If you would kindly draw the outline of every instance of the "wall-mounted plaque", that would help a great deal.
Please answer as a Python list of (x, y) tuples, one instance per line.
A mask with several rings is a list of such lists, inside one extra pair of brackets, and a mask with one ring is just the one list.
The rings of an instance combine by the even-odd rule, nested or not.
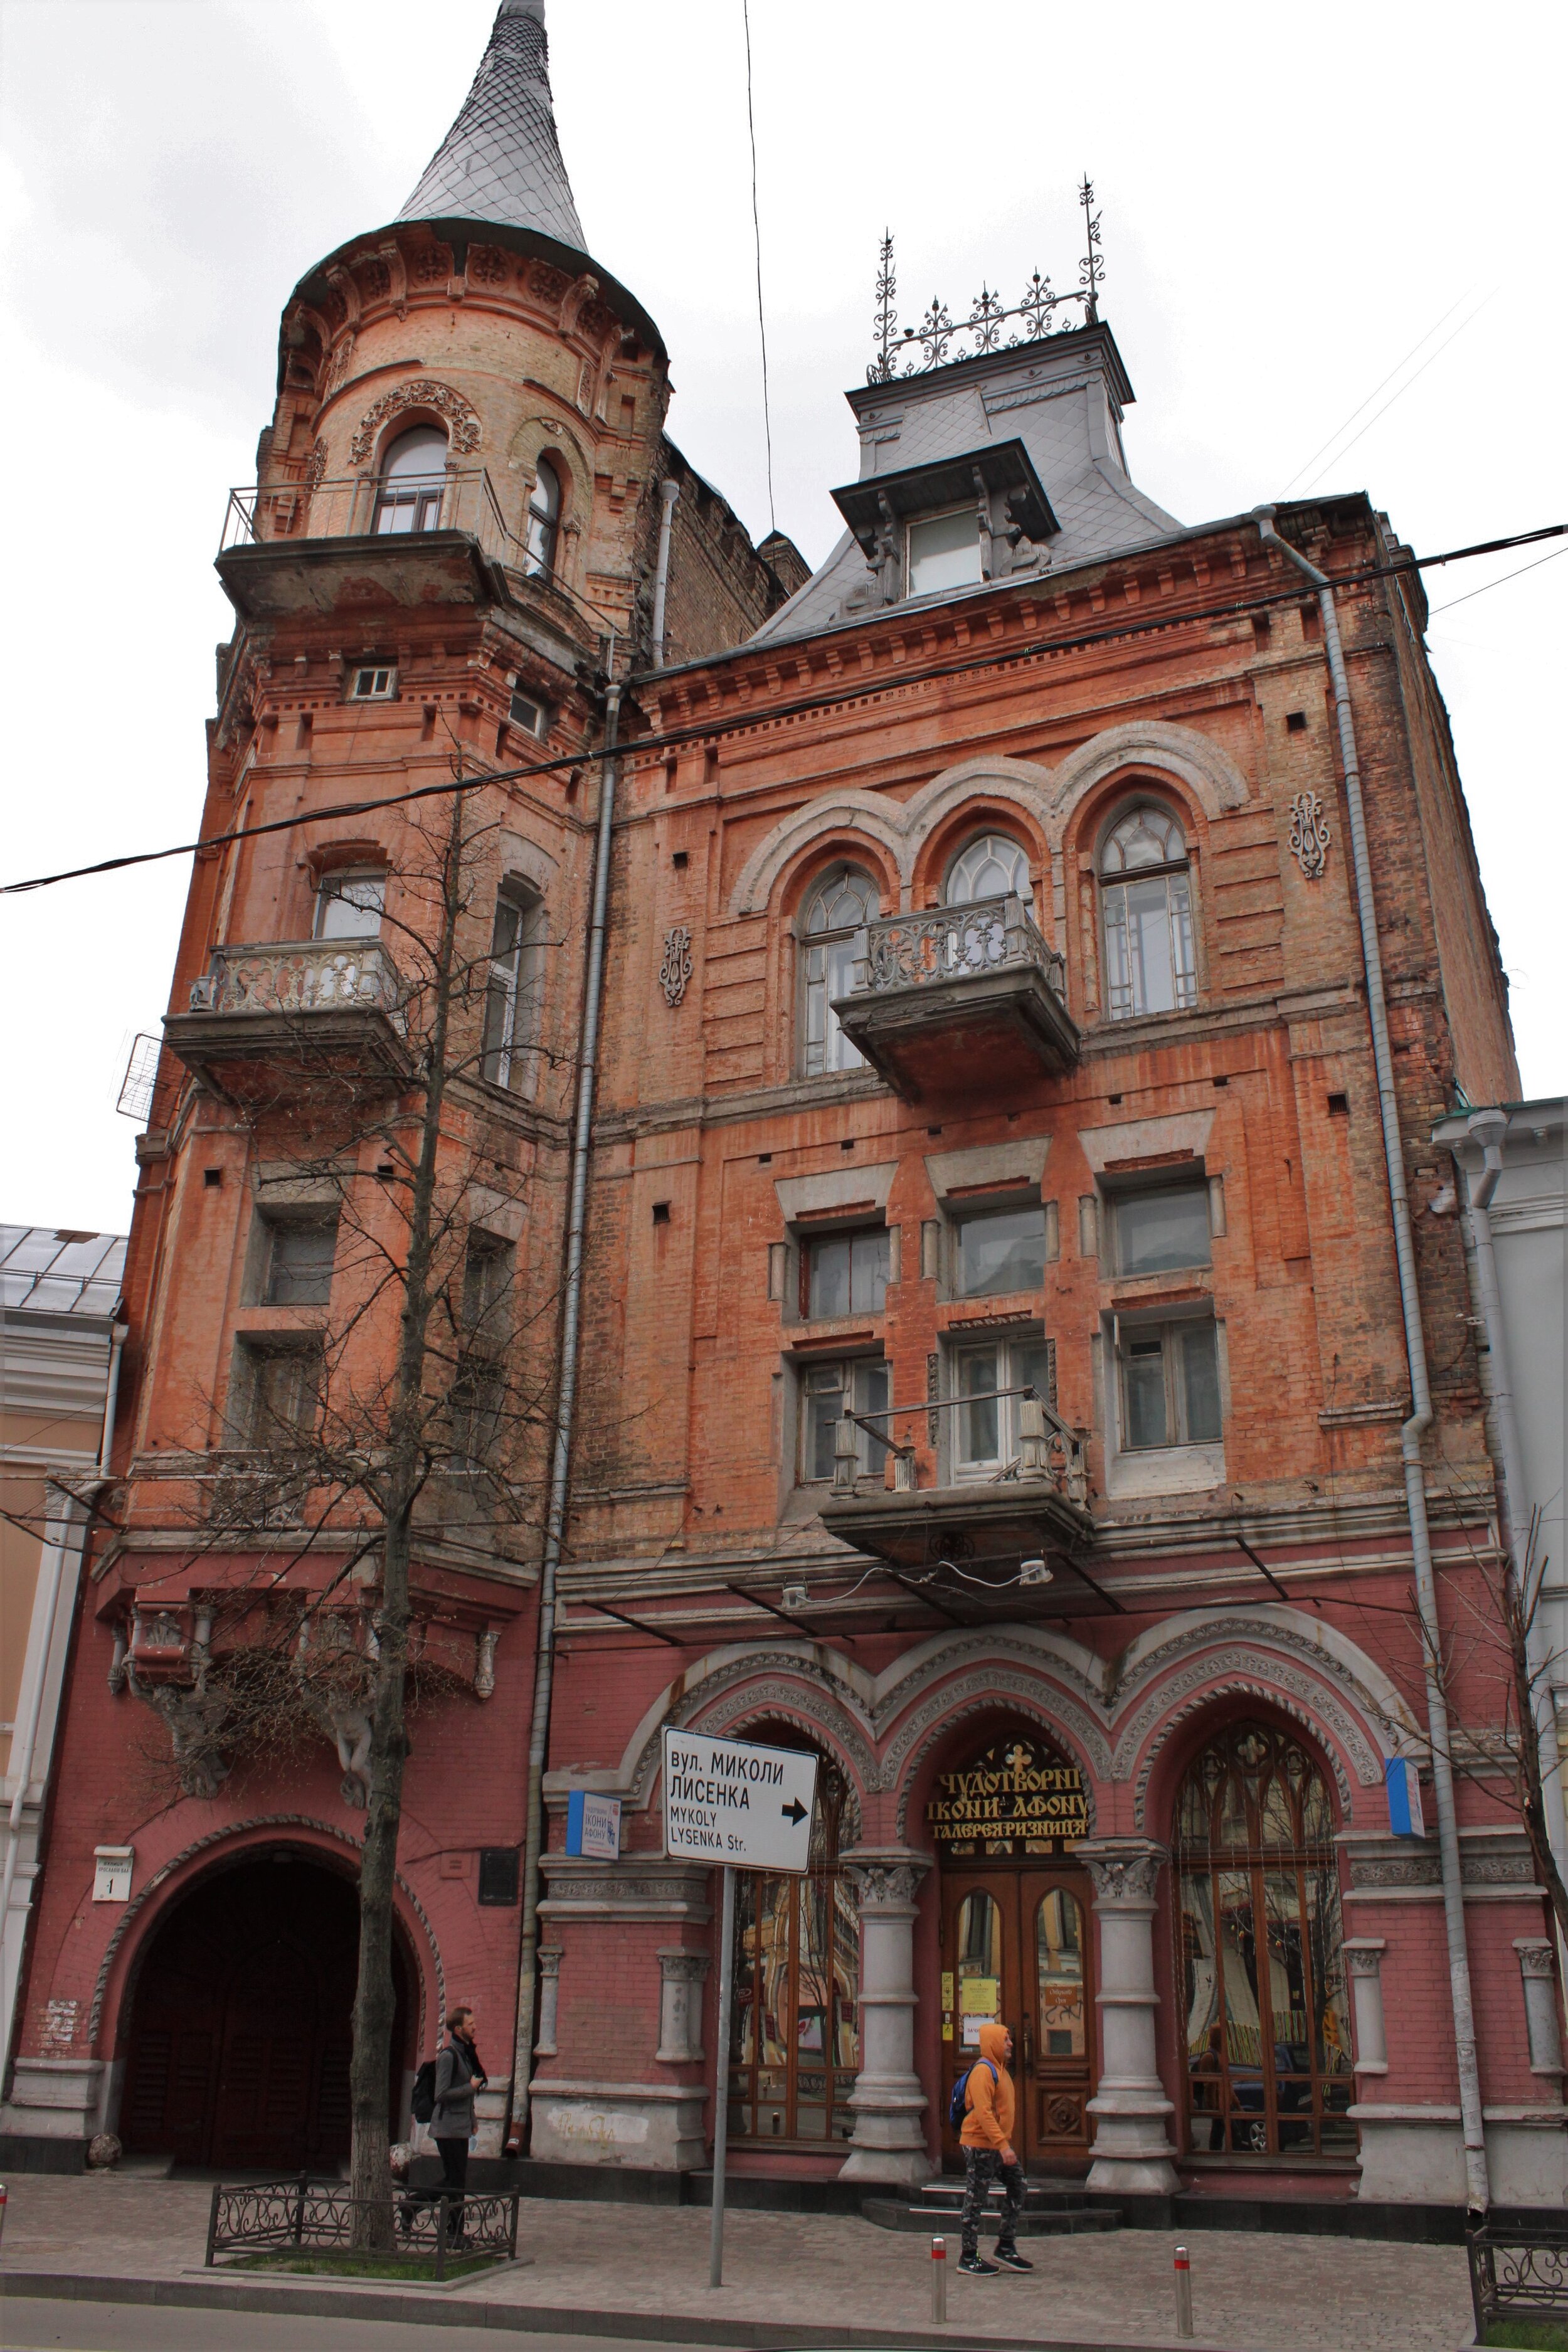
[(964, 1767), (940, 1775), (927, 1808), (927, 1823), (944, 1860), (1012, 1858), (1066, 1853), (1089, 1832), (1089, 1813), (1079, 1769), (1040, 1740), (1013, 1737), (997, 1741)]

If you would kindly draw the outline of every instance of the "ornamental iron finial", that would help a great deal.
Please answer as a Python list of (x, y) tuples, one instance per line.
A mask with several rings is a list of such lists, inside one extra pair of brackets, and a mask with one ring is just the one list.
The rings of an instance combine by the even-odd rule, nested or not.
[[(880, 246), (873, 329), (876, 353), (866, 373), (868, 384), (877, 385), (931, 370), (953, 362), (1020, 346), (1061, 331), (1055, 315), (1063, 304), (1082, 303), (1084, 324), (1098, 321), (1098, 292), (1105, 275), (1100, 246), (1100, 215), (1092, 211), (1093, 187), (1086, 175), (1079, 193), (1085, 211), (1088, 249), (1080, 265), (1079, 288), (1058, 294), (1049, 278), (1036, 268), (1018, 303), (1008, 305), (984, 282), (967, 316), (955, 323), (945, 302), (935, 297), (917, 327), (899, 328), (892, 233), (886, 230)], [(1011, 320), (1016, 330), (1004, 337), (1003, 329)]]

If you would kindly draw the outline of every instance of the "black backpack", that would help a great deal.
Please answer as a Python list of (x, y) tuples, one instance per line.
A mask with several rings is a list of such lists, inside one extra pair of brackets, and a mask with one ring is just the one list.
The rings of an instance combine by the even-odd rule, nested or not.
[(427, 2126), (433, 2118), (436, 2100), (435, 2093), (437, 2061), (429, 2058), (422, 2063), (416, 2076), (411, 2097), (411, 2114), (416, 2122)]
[[(948, 2118), (950, 2128), (956, 2130), (961, 2129), (967, 2109), (967, 2087), (970, 2075), (973, 2069), (973, 2064), (955, 2079), (951, 2099)], [(973, 2063), (985, 2065), (993, 2074), (994, 2084), (999, 2082), (997, 2069), (992, 2061), (982, 2059)]]

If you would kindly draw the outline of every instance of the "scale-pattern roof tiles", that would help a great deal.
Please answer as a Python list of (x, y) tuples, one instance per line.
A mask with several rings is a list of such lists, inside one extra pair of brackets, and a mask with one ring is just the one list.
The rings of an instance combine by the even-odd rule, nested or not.
[(462, 218), (536, 231), (568, 247), (585, 252), (582, 230), (557, 137), (549, 78), (543, 0), (501, 0), (489, 44), (462, 110), (398, 217), (403, 220)]

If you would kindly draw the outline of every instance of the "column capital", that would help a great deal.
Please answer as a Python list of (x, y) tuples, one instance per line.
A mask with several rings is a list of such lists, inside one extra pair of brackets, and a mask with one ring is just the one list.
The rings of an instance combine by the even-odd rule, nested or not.
[(878, 1910), (890, 1905), (910, 1905), (914, 1900), (921, 1879), (931, 1866), (931, 1858), (912, 1849), (891, 1846), (857, 1848), (840, 1856), (840, 1865), (853, 1883), (861, 1911)]
[(1134, 1837), (1110, 1837), (1080, 1842), (1074, 1850), (1076, 1859), (1087, 1865), (1094, 1886), (1097, 1907), (1153, 1902), (1160, 1871), (1169, 1857), (1169, 1849), (1156, 1841)]

